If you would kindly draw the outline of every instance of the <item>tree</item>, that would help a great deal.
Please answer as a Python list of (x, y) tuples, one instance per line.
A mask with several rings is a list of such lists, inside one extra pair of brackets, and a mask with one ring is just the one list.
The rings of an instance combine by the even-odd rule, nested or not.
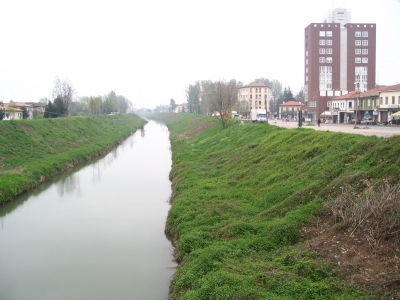
[(210, 106), (210, 102), (213, 82), (209, 80), (202, 80), (200, 84), (200, 96), (199, 100), (200, 104), (201, 112), (205, 114), (210, 115), (213, 113), (212, 109)]
[(304, 102), (305, 100), (305, 95), (303, 87), (295, 97), (296, 100), (300, 102)]
[(126, 113), (127, 109), (131, 106), (131, 102), (126, 98), (123, 96), (119, 95), (117, 96), (117, 100), (118, 112), (121, 113)]
[(3, 120), (5, 116), (4, 105), (4, 104), (1, 100), (0, 103), (0, 120)]
[(17, 109), (15, 104), (13, 100), (10, 100), (10, 101), (7, 106), (7, 109), (5, 111), (5, 116), (8, 118), (13, 119), (14, 117), (14, 113)]
[(65, 116), (67, 115), (67, 108), (65, 107), (65, 103), (61, 96), (57, 96), (53, 103), (50, 100), (45, 109), (44, 118), (55, 118)]
[(194, 113), (199, 114), (200, 110), (199, 100), (200, 94), (200, 82), (198, 81), (193, 85), (189, 85), (189, 87), (186, 91), (187, 100), (188, 104), (188, 108), (190, 113)]
[(210, 99), (210, 106), (214, 112), (218, 112), (220, 115), (215, 115), (216, 119), (220, 122), (223, 128), (226, 128), (230, 119), (232, 118), (231, 113), (231, 108), (236, 104), (237, 100), (237, 88), (235, 80), (230, 80), (229, 82), (225, 82), (220, 80), (220, 81), (212, 83), (210, 87), (211, 88)]
[(62, 106), (66, 109), (65, 113), (68, 114), (69, 110), (69, 106), (72, 101), (73, 97), (74, 91), (72, 84), (67, 80), (65, 79), (61, 79), (58, 75), (55, 79), (54, 83), (53, 92), (53, 97), (54, 99), (58, 97), (60, 98), (63, 103), (63, 105)]
[(44, 106), (46, 106), (50, 100), (46, 97), (42, 98), (39, 100), (39, 104), (40, 103)]
[(22, 108), (22, 115), (23, 119), (28, 119), (30, 115), (26, 107), (22, 107), (21, 110)]
[(44, 116), (42, 117), (47, 118), (55, 118), (56, 116), (55, 112), (54, 114), (54, 109), (53, 105), (51, 101), (49, 101), (45, 108)]
[(175, 101), (172, 97), (170, 100), (170, 111), (173, 112), (176, 108), (177, 106)]

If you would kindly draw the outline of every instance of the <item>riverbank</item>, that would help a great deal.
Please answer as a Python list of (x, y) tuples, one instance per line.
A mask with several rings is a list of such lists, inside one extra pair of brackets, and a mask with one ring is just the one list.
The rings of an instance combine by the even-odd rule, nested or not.
[(147, 122), (133, 113), (125, 115), (116, 115), (46, 119), (6, 121), (0, 122), (0, 204), (9, 201), (18, 195), (34, 187), (53, 176), (77, 165), (107, 152)]
[[(176, 257), (180, 263), (171, 285), (171, 299), (383, 299), (395, 296), (400, 291), (399, 274), (398, 236), (380, 233), (375, 236), (367, 235), (373, 224), (381, 224), (398, 208), (388, 203), (383, 217), (369, 218), (370, 212), (358, 212), (368, 221), (355, 226), (345, 222), (345, 215), (333, 215), (339, 211), (358, 211), (351, 203), (363, 204), (373, 187), (398, 186), (400, 158), (400, 137), (383, 138), (310, 129), (290, 129), (262, 124), (233, 124), (224, 130), (209, 117), (186, 114), (161, 114), (154, 117), (166, 120), (169, 128), (173, 155), (173, 167), (170, 176), (173, 188), (172, 205), (167, 220), (166, 231), (176, 236)], [(394, 216), (396, 231), (399, 225), (398, 217)]]

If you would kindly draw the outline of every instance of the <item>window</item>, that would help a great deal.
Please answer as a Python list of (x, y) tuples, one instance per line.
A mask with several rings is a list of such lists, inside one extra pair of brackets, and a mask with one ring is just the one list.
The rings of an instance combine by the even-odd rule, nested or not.
[(319, 71), (320, 75), (322, 73), (327, 73), (331, 74), (332, 72), (332, 67), (330, 66), (321, 66), (319, 67)]
[(368, 63), (368, 58), (367, 57), (363, 57), (362, 59), (362, 63)]
[(355, 63), (361, 63), (361, 58), (360, 57), (356, 57), (355, 59)]
[(306, 59), (306, 65), (308, 65), (308, 59)]
[(308, 82), (308, 76), (306, 76), (306, 82)]
[(361, 40), (355, 40), (355, 45), (357, 46), (361, 46)]
[(371, 104), (370, 103), (370, 99), (369, 100), (368, 98), (367, 103), (368, 108)]
[(400, 104), (400, 96), (398, 96), (398, 104)]
[(361, 31), (356, 31), (355, 33), (355, 37), (361, 37)]
[(332, 31), (326, 31), (326, 36), (328, 37), (332, 37)]
[(259, 105), (261, 105), (261, 101), (259, 101)]
[(325, 40), (319, 40), (319, 45), (325, 45)]
[(332, 48), (327, 48), (326, 50), (326, 54), (332, 54)]
[(360, 55), (361, 53), (361, 49), (355, 49), (355, 53), (356, 55)]
[(332, 66), (320, 66), (319, 69), (320, 72), (319, 77), (319, 90), (322, 91), (331, 91), (332, 89)]
[(352, 108), (352, 101), (349, 101), (349, 108)]
[(362, 40), (362, 46), (368, 46), (368, 40)]
[(388, 97), (385, 97), (385, 103), (387, 106), (388, 102)]
[(326, 57), (326, 63), (332, 63), (332, 57)]
[(392, 104), (395, 104), (395, 96), (392, 96)]
[(306, 69), (306, 73), (308, 73), (308, 66)]
[(308, 56), (308, 49), (306, 52), (306, 56)]
[(363, 31), (362, 33), (362, 37), (368, 37), (368, 31)]
[(319, 54), (325, 54), (325, 49), (323, 48), (319, 48)]
[(326, 45), (332, 45), (332, 40), (326, 40)]
[(381, 97), (379, 99), (380, 101), (379, 102), (381, 106), (383, 103), (383, 98)]
[(364, 55), (368, 54), (368, 49), (362, 49), (362, 54), (366, 54)]
[(321, 63), (325, 63), (325, 57), (319, 57), (319, 62)]
[(319, 31), (319, 36), (321, 37), (325, 36), (325, 31)]

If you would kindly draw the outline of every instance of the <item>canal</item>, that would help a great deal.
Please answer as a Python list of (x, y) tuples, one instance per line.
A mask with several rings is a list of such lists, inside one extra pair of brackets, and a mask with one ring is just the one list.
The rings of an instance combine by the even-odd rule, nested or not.
[(0, 299), (42, 299), (97, 299), (146, 299), (157, 300), (168, 299), (169, 284), (176, 267), (173, 257), (173, 248), (164, 231), (167, 214), (170, 206), (168, 202), (171, 192), (169, 173), (172, 164), (168, 128), (164, 125), (151, 121), (143, 129), (139, 130), (106, 156), (81, 166), (25, 194), (14, 201), (0, 207)]

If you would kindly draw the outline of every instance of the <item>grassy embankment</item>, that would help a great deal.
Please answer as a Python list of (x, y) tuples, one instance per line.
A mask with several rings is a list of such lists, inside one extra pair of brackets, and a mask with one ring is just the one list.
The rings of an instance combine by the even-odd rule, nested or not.
[(76, 165), (104, 153), (117, 145), (121, 141), (147, 122), (134, 114), (125, 115), (82, 117), (5, 121), (0, 121), (0, 203), (9, 201), (19, 194), (36, 186), (50, 177)]
[[(346, 227), (332, 220), (326, 205), (342, 194), (343, 187), (359, 196), (371, 184), (386, 181), (395, 184), (400, 176), (400, 136), (387, 139), (350, 134), (318, 131), (310, 129), (290, 129), (258, 124), (235, 124), (224, 130), (210, 118), (185, 114), (156, 116), (166, 121), (170, 130), (173, 156), (173, 167), (170, 175), (173, 187), (172, 204), (167, 220), (166, 231), (176, 236), (176, 256), (180, 264), (171, 284), (171, 299), (372, 299), (385, 298), (400, 290), (400, 283), (395, 280), (391, 287), (388, 282), (399, 277), (398, 251), (397, 256), (397, 267), (377, 270), (388, 276), (374, 274), (373, 266), (362, 266), (363, 261), (371, 262), (379, 258), (379, 253), (374, 255), (361, 235), (349, 235)], [(341, 236), (354, 240), (351, 251), (334, 238)], [(320, 234), (318, 243), (308, 235), (306, 228)], [(364, 275), (368, 282), (356, 280)], [(395, 249), (387, 255), (397, 255)], [(326, 232), (331, 232), (331, 236), (322, 236)]]

